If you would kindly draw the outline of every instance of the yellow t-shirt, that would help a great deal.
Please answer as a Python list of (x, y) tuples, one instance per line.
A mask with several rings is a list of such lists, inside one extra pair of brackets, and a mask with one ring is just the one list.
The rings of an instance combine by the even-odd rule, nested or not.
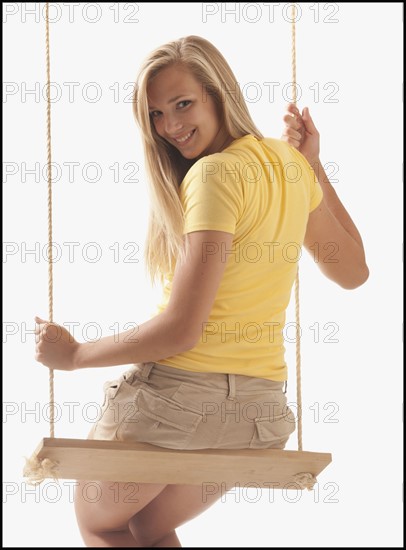
[[(162, 358), (158, 363), (189, 371), (217, 373), (230, 373), (281, 381), (288, 379), (283, 334), (286, 309), (288, 305), (302, 249), (309, 213), (321, 203), (323, 193), (314, 172), (303, 155), (282, 140), (270, 138), (259, 140), (250, 134), (234, 141), (221, 152), (201, 158), (191, 167), (180, 186), (180, 195), (185, 214), (184, 234), (200, 230), (219, 230), (234, 234), (233, 246), (227, 255), (227, 264), (208, 320), (197, 345), (192, 349), (174, 356)], [(173, 276), (172, 272), (166, 277), (162, 300), (158, 307), (158, 314), (165, 309), (169, 301)]]

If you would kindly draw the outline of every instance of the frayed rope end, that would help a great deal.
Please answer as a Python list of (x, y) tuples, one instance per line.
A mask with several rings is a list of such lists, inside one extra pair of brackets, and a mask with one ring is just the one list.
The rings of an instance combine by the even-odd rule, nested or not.
[(34, 453), (29, 459), (25, 457), (26, 463), (23, 472), (23, 476), (27, 478), (27, 483), (31, 485), (38, 485), (47, 478), (52, 478), (57, 480), (57, 470), (58, 462), (54, 461), (50, 459), (46, 458), (40, 460)]
[(301, 489), (313, 490), (314, 486), (317, 482), (317, 478), (312, 475), (312, 474), (302, 472), (304, 473), (299, 473), (294, 475), (293, 477), (295, 482), (299, 485)]

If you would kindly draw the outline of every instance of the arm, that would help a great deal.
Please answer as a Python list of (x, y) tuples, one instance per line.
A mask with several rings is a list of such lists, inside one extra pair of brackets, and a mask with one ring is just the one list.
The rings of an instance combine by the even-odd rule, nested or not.
[(116, 336), (106, 337), (95, 342), (77, 343), (64, 327), (38, 319), (40, 327), (36, 330), (37, 342), (35, 359), (50, 368), (61, 370), (72, 370), (86, 368), (112, 366), (142, 362), (155, 361), (181, 353), (194, 347), (200, 337), (202, 327), (208, 319), (226, 264), (224, 250), (230, 250), (234, 234), (220, 231), (207, 230), (192, 232), (185, 237), (189, 239), (190, 248), (184, 263), (177, 263), (172, 284), (171, 296), (167, 308), (160, 314), (142, 324), (136, 333), (133, 328)]
[(304, 239), (304, 245), (308, 252), (313, 255), (318, 266), (324, 275), (338, 284), (343, 288), (349, 290), (360, 286), (368, 279), (369, 271), (365, 261), (363, 249), (338, 220), (327, 206), (324, 196), (321, 203), (310, 213)]
[(231, 248), (233, 234), (216, 231), (196, 231), (187, 235), (190, 245), (189, 253), (184, 264), (177, 263), (172, 284), (171, 296), (166, 310), (140, 326), (136, 334), (131, 330), (120, 334), (118, 344), (114, 336), (101, 339), (97, 342), (82, 344), (77, 358), (78, 368), (99, 367), (150, 361), (155, 361), (178, 354), (193, 348), (199, 339), (202, 326), (209, 316), (226, 264), (222, 259), (222, 250)]
[(80, 369), (121, 365), (141, 362), (154, 361), (181, 353), (190, 349), (195, 345), (188, 340), (188, 331), (184, 330), (182, 317), (175, 316), (173, 310), (165, 310), (160, 314), (145, 322), (134, 329), (112, 336), (102, 338), (97, 341), (80, 344), (76, 357), (76, 368)]
[(347, 211), (341, 202), (335, 190), (328, 179), (321, 162), (318, 158), (316, 161), (312, 161), (311, 165), (316, 175), (322, 189), (326, 206), (341, 225), (356, 242), (359, 245), (360, 253), (363, 257), (365, 262), (365, 257), (362, 239), (361, 236)]
[(355, 289), (368, 279), (369, 273), (365, 258), (365, 253), (361, 237), (355, 225), (350, 216), (339, 199), (337, 194), (327, 177), (319, 158), (320, 144), (320, 137), (307, 108), (303, 110), (302, 116), (294, 104), (289, 104), (288, 111), (284, 118), (286, 125), (282, 138), (304, 155), (313, 169), (323, 191), (323, 199), (320, 205), (310, 213), (304, 243), (309, 252), (314, 249), (315, 243), (333, 243), (337, 245), (338, 253), (338, 261), (330, 259), (331, 255), (331, 248), (327, 247), (320, 250), (319, 267), (326, 276), (336, 282), (345, 289)]

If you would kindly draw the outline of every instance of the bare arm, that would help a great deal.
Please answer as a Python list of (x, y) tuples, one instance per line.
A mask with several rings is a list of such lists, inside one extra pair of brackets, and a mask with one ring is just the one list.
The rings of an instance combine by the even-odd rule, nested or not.
[(335, 190), (328, 179), (319, 158), (320, 144), (320, 136), (306, 108), (301, 116), (295, 105), (290, 104), (284, 119), (286, 126), (282, 138), (297, 149), (307, 160), (312, 167), (323, 191), (323, 199), (319, 206), (309, 214), (309, 218), (304, 243), (307, 250), (313, 255), (317, 246), (317, 262), (324, 275), (346, 289), (355, 289), (368, 279), (369, 271), (365, 258), (365, 252), (360, 234), (350, 216), (341, 202)]
[(222, 251), (231, 249), (233, 234), (221, 231), (204, 230), (189, 233), (186, 237), (189, 241), (190, 247), (184, 263), (178, 262), (175, 269), (169, 303), (164, 311), (136, 328), (122, 333), (117, 336), (106, 337), (94, 342), (78, 343), (64, 327), (36, 317), (36, 360), (49, 368), (61, 370), (72, 370), (84, 368), (113, 366), (152, 361), (157, 362), (165, 358), (179, 354), (195, 347), (201, 335), (201, 331), (208, 319), (226, 266)]
[(150, 361), (158, 361), (163, 358), (173, 356), (192, 348), (195, 344), (188, 340), (186, 332), (181, 321), (170, 311), (165, 311), (135, 328), (117, 335), (102, 338), (95, 342), (87, 342), (79, 345), (76, 357), (76, 368), (83, 368), (113, 366)]
[(364, 251), (363, 244), (361, 236), (349, 214), (340, 200), (334, 188), (328, 179), (321, 162), (318, 158), (317, 160), (312, 162), (312, 167), (323, 191), (324, 198), (326, 205), (342, 226), (359, 245), (363, 253)]
[(365, 261), (365, 256), (363, 248), (350, 234), (328, 208), (324, 196), (320, 205), (310, 213), (303, 245), (313, 257), (317, 265), (325, 276), (345, 289), (354, 289), (360, 286), (368, 279), (369, 271)]

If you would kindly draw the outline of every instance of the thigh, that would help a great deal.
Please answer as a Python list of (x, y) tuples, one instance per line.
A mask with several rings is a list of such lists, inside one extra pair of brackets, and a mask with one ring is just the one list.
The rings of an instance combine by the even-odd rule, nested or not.
[(80, 530), (89, 532), (122, 530), (128, 528), (128, 522), (132, 516), (140, 511), (162, 492), (165, 488), (166, 484), (143, 484), (131, 482), (125, 483), (113, 482), (85, 481), (81, 480), (76, 487), (75, 494), (75, 510)]
[(132, 517), (129, 523), (129, 527), (137, 541), (144, 546), (149, 547), (177, 528), (205, 511), (223, 496), (233, 486), (224, 484), (209, 483), (200, 485), (169, 485), (146, 506)]

